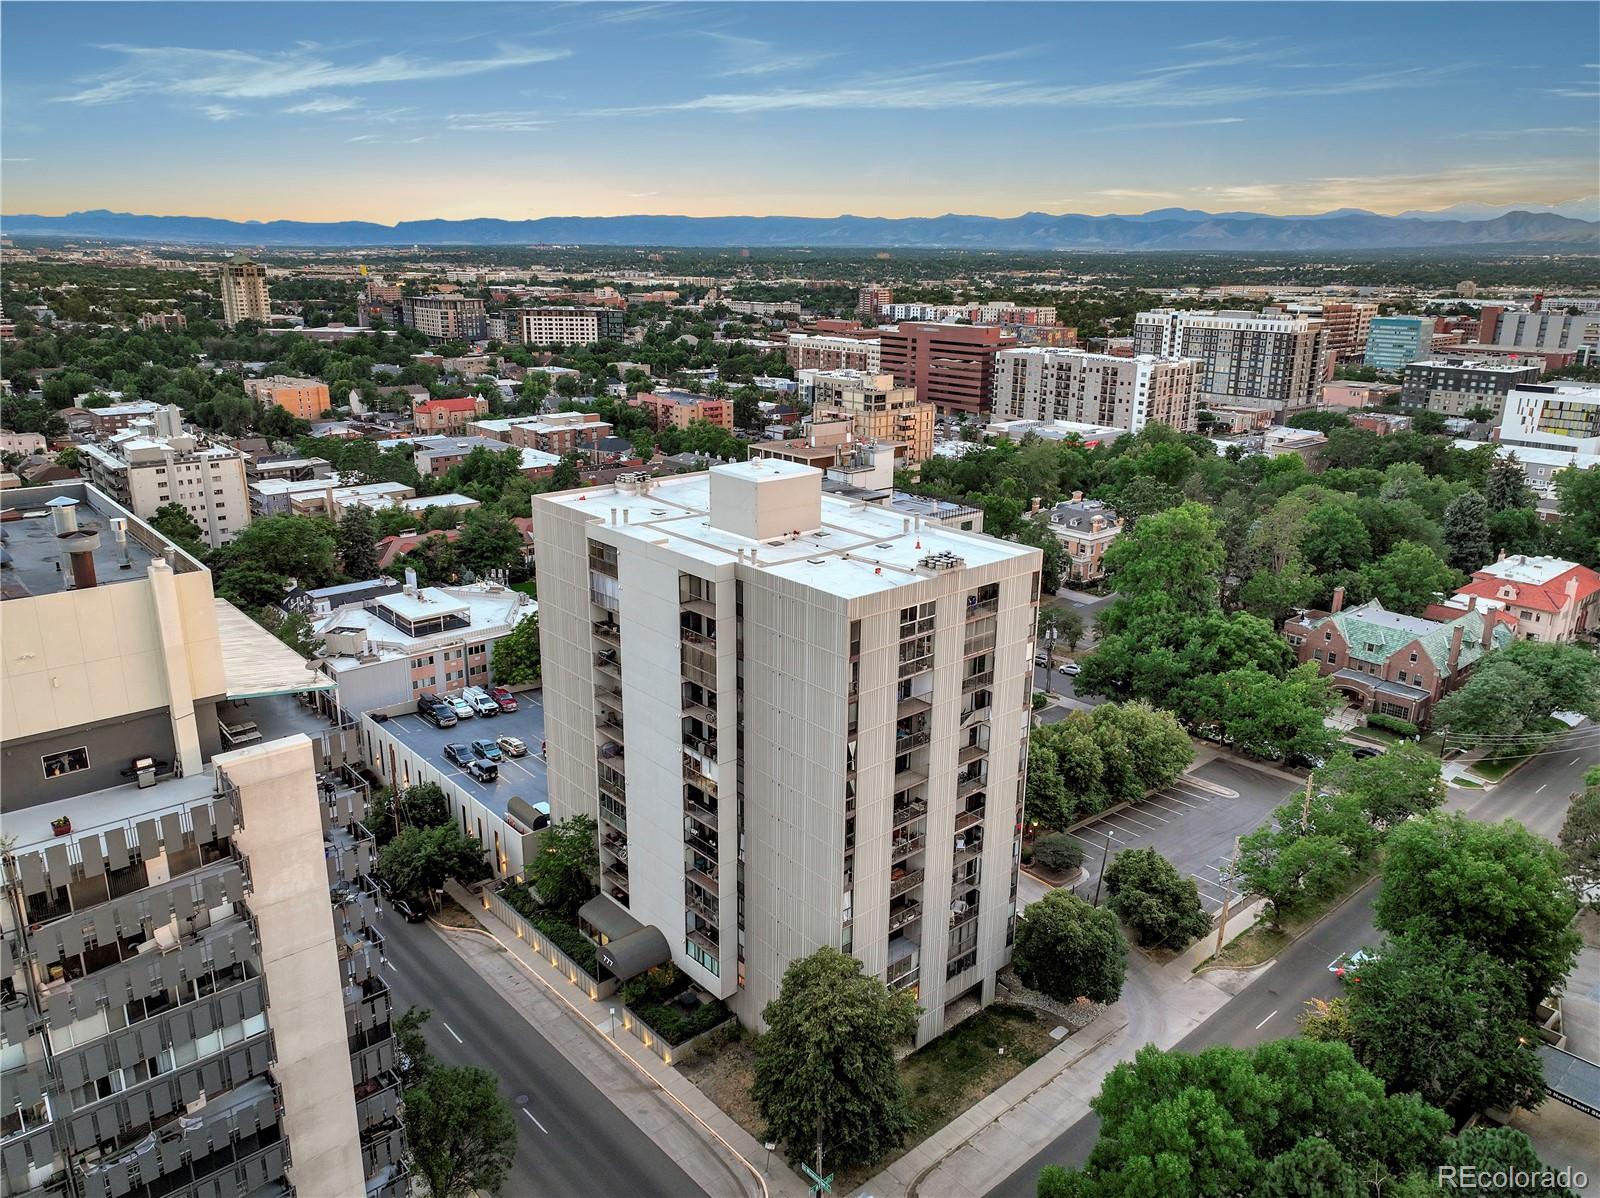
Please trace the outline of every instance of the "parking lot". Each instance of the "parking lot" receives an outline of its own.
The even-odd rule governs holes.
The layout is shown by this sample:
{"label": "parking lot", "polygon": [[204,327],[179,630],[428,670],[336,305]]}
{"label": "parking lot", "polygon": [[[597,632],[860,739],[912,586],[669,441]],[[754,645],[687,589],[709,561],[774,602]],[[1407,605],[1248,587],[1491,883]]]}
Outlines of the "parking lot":
{"label": "parking lot", "polygon": [[1236,838],[1258,829],[1296,787],[1288,780],[1231,760],[1217,759],[1184,776],[1168,788],[1135,805],[1099,817],[1069,832],[1083,846],[1088,876],[1073,889],[1076,894],[1093,899],[1102,868],[1120,849],[1153,847],[1195,882],[1205,911],[1214,915],[1222,906]]}
{"label": "parking lot", "polygon": [[[440,729],[413,712],[389,718],[384,725],[400,740],[452,782],[496,810],[503,811],[506,799],[514,794],[531,803],[545,800],[548,788],[545,764],[539,753],[545,735],[541,691],[518,692],[519,710],[461,720],[454,727]],[[528,755],[521,758],[505,758],[501,763],[497,782],[479,783],[443,756],[446,744],[454,743],[468,744],[479,738],[496,738],[503,735],[517,736],[527,745]]]}

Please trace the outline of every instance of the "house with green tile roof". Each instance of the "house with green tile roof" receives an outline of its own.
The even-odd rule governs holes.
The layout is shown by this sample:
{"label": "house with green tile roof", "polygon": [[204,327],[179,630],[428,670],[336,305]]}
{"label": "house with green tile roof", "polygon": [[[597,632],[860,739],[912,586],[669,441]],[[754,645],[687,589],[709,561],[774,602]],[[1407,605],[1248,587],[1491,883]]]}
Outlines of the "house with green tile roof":
{"label": "house with green tile roof", "polygon": [[1470,609],[1453,619],[1441,621],[1390,611],[1375,599],[1350,609],[1343,609],[1343,588],[1336,589],[1330,611],[1304,611],[1286,621],[1282,630],[1300,662],[1313,662],[1352,706],[1426,725],[1436,700],[1462,684],[1483,655],[1512,641],[1515,623],[1499,611]]}

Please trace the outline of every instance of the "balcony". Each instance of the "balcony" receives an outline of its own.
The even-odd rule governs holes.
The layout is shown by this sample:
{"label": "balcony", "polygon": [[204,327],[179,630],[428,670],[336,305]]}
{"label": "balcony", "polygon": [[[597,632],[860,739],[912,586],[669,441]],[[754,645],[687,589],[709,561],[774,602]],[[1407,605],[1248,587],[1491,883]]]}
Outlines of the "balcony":
{"label": "balcony", "polygon": [[698,720],[707,727],[716,728],[717,712],[715,707],[686,697],[682,702],[682,709],[684,716]]}
{"label": "balcony", "polygon": [[963,811],[957,814],[954,825],[955,832],[960,833],[981,824],[985,814],[983,808],[980,807],[974,810]]}
{"label": "balcony", "polygon": [[591,604],[609,612],[616,613],[620,610],[618,598],[590,585],[589,597]]}
{"label": "balcony", "polygon": [[999,600],[997,596],[987,599],[969,603],[966,616],[967,620],[975,620],[985,616],[997,614],[999,607]]}
{"label": "balcony", "polygon": [[907,717],[926,713],[931,711],[931,703],[926,698],[913,695],[901,696],[897,701],[896,712],[897,719],[903,719]]}
{"label": "balcony", "polygon": [[917,946],[914,942],[901,938],[892,938],[889,943],[889,961],[885,980],[890,987],[903,988],[916,983],[919,965],[919,955]]}
{"label": "balcony", "polygon": [[692,831],[685,834],[684,843],[709,860],[716,860],[720,857],[714,834],[710,836]]}
{"label": "balcony", "polygon": [[927,781],[928,775],[924,772],[908,768],[897,772],[893,779],[893,792],[898,794]]}
{"label": "balcony", "polygon": [[594,638],[613,648],[620,648],[620,628],[614,621],[595,621],[592,626]]}
{"label": "balcony", "polygon": [[968,840],[964,845],[955,849],[953,854],[952,865],[953,869],[959,868],[967,863],[977,859],[982,855],[983,847],[981,840],[976,842]]}
{"label": "balcony", "polygon": [[715,869],[706,870],[691,866],[684,871],[686,879],[698,886],[708,894],[720,898],[720,891]]}
{"label": "balcony", "polygon": [[602,824],[619,832],[625,836],[627,829],[625,807],[609,802],[603,795],[599,807],[599,817]]}
{"label": "balcony", "polygon": [[928,744],[931,738],[931,732],[925,728],[915,731],[903,731],[897,728],[894,748],[897,755]]}
{"label": "balcony", "polygon": [[927,811],[927,804],[925,800],[918,799],[894,809],[893,820],[893,827],[897,830],[924,816]]}
{"label": "balcony", "polygon": [[693,612],[707,619],[715,620],[717,615],[715,603],[705,596],[691,592],[680,592],[680,607],[684,610]]}
{"label": "balcony", "polygon": [[956,900],[952,903],[949,921],[949,928],[953,930],[961,928],[975,920],[979,912],[979,905],[977,901]]}
{"label": "balcony", "polygon": [[720,923],[718,904],[702,898],[686,888],[686,896],[685,901],[687,909],[714,926]]}
{"label": "balcony", "polygon": [[958,799],[964,799],[984,791],[988,783],[987,776],[980,774],[965,776],[958,776],[956,791]]}
{"label": "balcony", "polygon": [[900,897],[921,886],[924,880],[925,871],[921,868],[902,872],[900,877],[896,878],[891,875],[891,882],[889,892],[891,899]]}
{"label": "balcony", "polygon": [[963,657],[969,657],[988,652],[994,649],[997,642],[997,633],[992,630],[987,632],[967,637],[963,645]]}
{"label": "balcony", "polygon": [[686,795],[684,802],[684,807],[686,815],[707,829],[716,830],[718,826],[718,815],[716,810]]}
{"label": "balcony", "polygon": [[614,552],[610,553],[597,553],[591,550],[589,557],[589,569],[594,573],[614,579],[618,577],[617,559]]}
{"label": "balcony", "polygon": [[717,935],[714,929],[697,926],[688,930],[686,934],[688,939],[699,946],[713,957],[720,956],[720,949]]}
{"label": "balcony", "polygon": [[933,668],[933,654],[928,652],[909,659],[900,661],[897,670],[897,677],[903,680],[928,671]]}
{"label": "balcony", "polygon": [[610,686],[596,687],[595,695],[597,702],[604,707],[620,716],[623,711],[623,698],[620,689]]}
{"label": "balcony", "polygon": [[685,732],[682,737],[682,745],[693,753],[699,755],[703,762],[714,763],[717,756],[717,743],[715,739],[701,736],[690,732]]}
{"label": "balcony", "polygon": [[617,652],[608,649],[596,654],[594,661],[595,667],[598,674],[610,680],[620,689],[622,678],[619,658]]}
{"label": "balcony", "polygon": [[890,908],[888,931],[892,934],[904,928],[921,918],[922,908],[920,903],[912,901],[899,908]]}
{"label": "balcony", "polygon": [[959,765],[967,765],[979,760],[989,752],[989,745],[981,743],[966,743],[959,749],[957,759]]}
{"label": "balcony", "polygon": [[893,842],[891,849],[891,863],[898,863],[921,851],[925,845],[925,835],[915,835],[901,838]]}
{"label": "balcony", "polygon": [[960,718],[960,724],[964,727],[974,724],[987,722],[991,718],[992,708],[989,703],[985,702],[972,705],[963,709]]}
{"label": "balcony", "polygon": [[716,780],[704,772],[705,768],[715,768],[703,765],[701,761],[687,753],[682,756],[683,775],[685,780],[710,796],[715,796],[718,784]]}
{"label": "balcony", "polygon": [[626,892],[629,888],[628,870],[625,864],[619,861],[613,861],[602,866],[601,875],[604,882],[617,887]]}
{"label": "balcony", "polygon": [[623,731],[623,720],[608,712],[602,712],[596,716],[596,728],[601,736],[619,745],[624,744]]}
{"label": "balcony", "polygon": [[966,675],[962,681],[962,692],[966,694],[978,689],[992,685],[995,677],[994,668],[989,668]]}

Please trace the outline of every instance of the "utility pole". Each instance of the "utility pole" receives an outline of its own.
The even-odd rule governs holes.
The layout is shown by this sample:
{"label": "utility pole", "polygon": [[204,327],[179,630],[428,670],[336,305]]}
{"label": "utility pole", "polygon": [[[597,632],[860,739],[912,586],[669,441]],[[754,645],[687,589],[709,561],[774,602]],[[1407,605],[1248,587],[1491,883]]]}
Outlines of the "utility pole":
{"label": "utility pole", "polygon": [[1238,862],[1240,838],[1236,836],[1233,856],[1228,875],[1224,880],[1224,899],[1219,915],[1218,931],[1214,955],[1222,952],[1226,927],[1228,922],[1233,894],[1233,881]]}
{"label": "utility pole", "polygon": [[1301,833],[1306,834],[1309,830],[1309,824],[1310,808],[1313,792],[1314,772],[1307,777],[1306,789],[1300,823]]}

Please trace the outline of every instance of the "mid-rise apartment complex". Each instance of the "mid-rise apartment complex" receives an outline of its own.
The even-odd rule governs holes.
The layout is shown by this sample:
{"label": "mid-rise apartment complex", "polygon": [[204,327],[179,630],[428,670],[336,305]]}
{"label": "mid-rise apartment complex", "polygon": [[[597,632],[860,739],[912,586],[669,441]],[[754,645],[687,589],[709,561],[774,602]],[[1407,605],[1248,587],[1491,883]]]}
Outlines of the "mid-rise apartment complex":
{"label": "mid-rise apartment complex", "polygon": [[797,333],[790,336],[785,351],[789,366],[796,370],[852,370],[878,372],[881,362],[881,342],[878,337],[860,337],[838,334],[811,334]]}
{"label": "mid-rise apartment complex", "polygon": [[1496,439],[1503,445],[1566,451],[1584,455],[1600,454],[1600,385],[1562,382],[1545,384],[1523,384],[1511,390],[1506,398]]}
{"label": "mid-rise apartment complex", "polygon": [[899,384],[915,388],[919,402],[932,404],[942,415],[977,415],[988,411],[993,387],[994,355],[1011,346],[1014,340],[996,326],[908,322],[882,331],[880,369],[893,374]]}
{"label": "mid-rise apartment complex", "polygon": [[695,421],[700,420],[731,430],[733,426],[733,403],[730,399],[705,396],[690,392],[662,389],[657,391],[639,393],[629,400],[629,406],[641,408],[650,416],[653,428],[686,428]]}
{"label": "mid-rise apartment complex", "polygon": [[1164,423],[1185,432],[1195,430],[1200,363],[1188,358],[1160,358],[1143,353],[1130,358],[1071,349],[1032,347],[1000,351],[995,358],[993,412],[996,419],[1057,420],[1092,424],[1138,432],[1149,422]]}
{"label": "mid-rise apartment complex", "polygon": [[1324,322],[1327,332],[1327,349],[1330,359],[1359,358],[1364,354],[1371,322],[1378,314],[1379,309],[1377,304],[1349,301],[1324,301],[1316,303],[1293,303],[1286,306],[1287,313],[1293,316],[1303,316],[1320,319]]}
{"label": "mid-rise apartment complex", "polygon": [[1199,360],[1197,402],[1286,412],[1316,406],[1324,371],[1327,336],[1325,323],[1319,319],[1235,311],[1191,311],[1160,308],[1135,315],[1134,353]]}
{"label": "mid-rise apartment complex", "polygon": [[248,525],[251,515],[244,454],[182,429],[180,410],[174,404],[157,412],[153,420],[141,421],[103,441],[78,446],[92,483],[141,518],[150,518],[162,506],[173,502],[183,507],[197,524],[207,544],[214,548],[227,543]]}
{"label": "mid-rise apartment complex", "polygon": [[433,340],[444,341],[472,341],[482,339],[486,334],[486,314],[482,299],[457,295],[437,294],[403,298],[401,307],[404,324],[421,332]]}
{"label": "mid-rise apartment complex", "polygon": [[1465,416],[1468,412],[1487,411],[1489,421],[1499,421],[1507,393],[1514,387],[1539,381],[1543,371],[1539,365],[1516,361],[1455,357],[1434,357],[1405,365],[1399,403],[1409,410],[1430,410],[1449,416]]}
{"label": "mid-rise apartment complex", "polygon": [[878,317],[882,309],[893,302],[893,290],[887,286],[865,285],[858,290],[857,314],[874,319]]}
{"label": "mid-rise apartment complex", "polygon": [[245,320],[265,322],[270,319],[270,304],[265,268],[242,254],[231,258],[221,266],[219,280],[224,324],[231,326]]}
{"label": "mid-rise apartment complex", "polygon": [[828,944],[858,956],[868,972],[914,994],[923,1010],[917,1042],[937,1036],[957,1000],[994,998],[994,975],[1008,961],[1013,933],[1040,558],[1038,551],[822,493],[822,472],[786,461],[757,460],[659,480],[623,475],[614,485],[535,497],[552,819],[585,812],[599,819],[602,894],[594,903],[661,931],[662,953],[755,1026],[791,961]]}
{"label": "mid-rise apartment complex", "polygon": [[586,345],[602,339],[620,339],[625,335],[626,319],[622,311],[608,307],[532,307],[519,309],[514,313],[516,320],[516,339],[528,345]]}
{"label": "mid-rise apartment complex", "polygon": [[1600,313],[1573,314],[1556,307],[1534,312],[1519,312],[1487,305],[1482,311],[1477,340],[1482,343],[1532,352],[1543,351],[1600,354]]}
{"label": "mid-rise apartment complex", "polygon": [[933,405],[919,402],[914,388],[897,385],[892,374],[838,369],[838,371],[801,371],[800,394],[810,403],[812,421],[848,420],[856,440],[881,443],[902,442],[906,447],[903,458],[907,463],[918,463],[932,455],[935,418]]}
{"label": "mid-rise apartment complex", "polygon": [[418,433],[456,433],[465,431],[474,420],[487,415],[489,408],[488,401],[480,396],[414,399],[413,406],[414,427]]}
{"label": "mid-rise apartment complex", "polygon": [[1364,357],[1364,364],[1392,372],[1402,370],[1410,363],[1428,357],[1431,353],[1435,322],[1432,317],[1402,316],[1375,317],[1371,322]]}
{"label": "mid-rise apartment complex", "polygon": [[553,413],[537,416],[482,419],[471,422],[467,427],[468,433],[497,440],[518,448],[529,448],[557,455],[576,451],[591,455],[597,452],[599,441],[611,435],[612,425],[591,412],[574,411]]}
{"label": "mid-rise apartment complex", "polygon": [[890,304],[880,309],[880,317],[887,321],[935,321],[942,322],[962,320],[977,324],[1000,324],[1038,326],[1055,324],[1056,310],[1054,306],[1018,306],[1007,303],[973,304],[941,304],[909,303],[905,304]]}
{"label": "mid-rise apartment complex", "polygon": [[317,378],[302,378],[283,376],[272,376],[267,378],[244,380],[244,388],[248,397],[261,403],[278,406],[293,416],[306,421],[318,420],[332,405],[328,385]]}
{"label": "mid-rise apartment complex", "polygon": [[[213,598],[209,571],[92,487],[79,483],[0,497],[8,556],[0,631],[7,665],[0,719],[6,783],[0,806],[6,833],[0,914],[0,1049],[4,1055],[3,1175],[6,1194],[281,1198],[284,1193],[400,1198],[409,1192],[388,987],[380,975],[372,839],[360,822],[358,793],[337,783],[319,787],[318,768],[344,762],[344,744],[297,734],[268,742],[223,714],[231,695],[268,696],[307,688],[303,661],[227,604]],[[221,752],[230,725],[247,747]]]}

